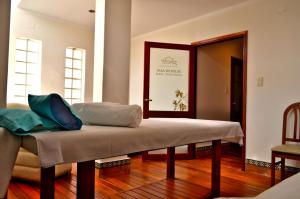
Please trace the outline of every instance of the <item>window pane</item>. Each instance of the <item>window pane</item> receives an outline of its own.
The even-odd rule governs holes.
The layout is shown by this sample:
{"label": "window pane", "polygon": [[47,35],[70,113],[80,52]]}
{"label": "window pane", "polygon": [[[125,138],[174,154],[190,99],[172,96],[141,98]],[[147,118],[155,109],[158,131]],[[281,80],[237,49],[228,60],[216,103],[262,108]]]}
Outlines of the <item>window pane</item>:
{"label": "window pane", "polygon": [[73,63],[73,68],[80,69],[81,69],[81,60],[74,60]]}
{"label": "window pane", "polygon": [[76,78],[81,79],[81,71],[79,70],[73,70],[73,78]]}
{"label": "window pane", "polygon": [[26,103],[26,99],[27,98],[23,97],[14,96],[14,102],[19,103]]}
{"label": "window pane", "polygon": [[16,49],[25,50],[26,50],[27,46],[27,40],[25,39],[16,39]]}
{"label": "window pane", "polygon": [[15,85],[15,90],[14,88],[15,93],[14,91],[15,95],[20,96],[25,96],[25,86],[21,85]]}
{"label": "window pane", "polygon": [[16,72],[22,73],[26,73],[26,63],[20,62],[16,62],[15,71]]}
{"label": "window pane", "polygon": [[80,89],[81,87],[81,80],[73,80],[73,88],[75,88]]}
{"label": "window pane", "polygon": [[26,62],[26,53],[27,52],[23,51],[16,50],[16,61],[21,61]]}
{"label": "window pane", "polygon": [[69,48],[67,48],[66,51],[66,57],[72,58],[72,56],[73,50]]}
{"label": "window pane", "polygon": [[72,68],[72,59],[68,59],[67,57],[66,61],[65,66],[69,68]]}
{"label": "window pane", "polygon": [[38,63],[38,54],[36,53],[28,52],[27,61],[30,62],[34,63]]}
{"label": "window pane", "polygon": [[65,98],[71,98],[72,94],[71,96],[71,89],[65,89]]}
{"label": "window pane", "polygon": [[72,69],[70,69],[66,68],[65,71],[65,77],[70,78],[72,78]]}
{"label": "window pane", "polygon": [[37,87],[38,83],[39,83],[38,78],[36,75],[29,75],[28,73],[27,78],[27,84],[30,85]]}
{"label": "window pane", "polygon": [[65,79],[65,88],[71,88],[72,84],[72,80],[70,79]]}
{"label": "window pane", "polygon": [[15,71],[12,90],[13,94],[13,98],[15,102],[27,103],[27,94],[39,94],[40,85],[40,59],[41,51],[40,53],[41,47],[41,42],[33,40],[27,39],[16,39],[16,43],[15,60],[16,58],[15,67]]}
{"label": "window pane", "polygon": [[82,51],[80,50],[74,50],[74,57],[73,58],[77,59],[81,59],[82,57]]}
{"label": "window pane", "polygon": [[82,80],[82,75],[83,75],[81,70],[84,66],[84,64],[82,61],[85,55],[85,51],[80,49],[68,48],[66,49],[65,70],[65,97],[68,102],[75,103],[81,102],[81,98]]}
{"label": "window pane", "polygon": [[72,94],[72,98],[76,98],[80,99],[81,96],[80,91],[81,90],[73,90]]}
{"label": "window pane", "polygon": [[28,51],[39,52],[40,50],[40,46],[39,42],[31,41],[29,39],[28,44]]}
{"label": "window pane", "polygon": [[15,84],[21,84],[25,85],[26,81],[26,74],[15,74]]}
{"label": "window pane", "polygon": [[33,74],[37,74],[39,68],[37,67],[39,67],[38,64],[28,63],[27,66],[27,73]]}

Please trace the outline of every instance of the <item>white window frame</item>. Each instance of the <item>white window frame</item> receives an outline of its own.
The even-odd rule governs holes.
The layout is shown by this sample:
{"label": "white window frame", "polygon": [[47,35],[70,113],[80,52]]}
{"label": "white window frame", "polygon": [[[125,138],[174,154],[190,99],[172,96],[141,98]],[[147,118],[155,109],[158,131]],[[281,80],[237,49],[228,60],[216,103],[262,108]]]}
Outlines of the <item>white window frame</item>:
{"label": "white window frame", "polygon": [[[71,104],[78,102],[84,102],[85,84],[85,64],[86,50],[84,49],[73,47],[68,47],[67,49],[66,47],[65,64],[65,73],[64,77],[65,81],[64,90],[64,97],[67,102]],[[75,58],[74,56],[74,52],[76,51],[80,51],[81,53],[81,58]],[[79,61],[81,62],[81,66],[80,69],[73,66],[75,61]],[[80,88],[78,88],[74,87],[73,82],[75,81],[81,81]],[[81,77],[74,77],[74,71],[80,71],[81,73]],[[71,77],[67,77],[66,71],[71,69],[72,73]],[[80,97],[74,97],[73,95],[75,91],[79,91],[80,93]],[[66,81],[69,80],[71,81],[71,86],[66,87]],[[72,56],[68,56],[67,53],[68,50],[72,50]],[[66,96],[66,90],[69,90],[71,95],[70,97],[68,96]],[[67,66],[67,60],[71,60],[71,67],[69,66]]]}
{"label": "white window frame", "polygon": [[[8,102],[15,102],[27,104],[28,102],[28,94],[40,94],[41,84],[41,68],[42,46],[42,42],[39,40],[28,38],[21,37],[17,37],[15,41],[14,58],[13,71],[12,76],[10,76],[13,78],[8,80],[12,82],[7,85],[11,85],[8,87],[10,94],[9,96],[8,94]],[[21,49],[17,47],[17,44],[18,40],[24,40],[26,43],[26,49]],[[18,60],[16,55],[17,55],[18,50],[20,52],[24,52],[26,57],[25,60]],[[37,60],[34,61],[36,62],[30,62],[29,59],[29,53],[33,53],[37,54]],[[17,64],[19,63],[24,64],[25,68],[25,72],[23,72],[17,71]],[[25,77],[25,82],[23,83],[17,83],[18,74],[26,76]],[[22,94],[16,93],[17,86],[24,86],[24,94]],[[29,42],[34,42],[35,45],[37,45],[37,50],[29,50]],[[34,74],[29,72],[28,68],[30,64],[37,66],[34,69]],[[30,75],[34,76],[34,82],[33,84],[29,84],[29,77]],[[33,88],[34,92],[30,92],[29,89],[30,87]],[[19,99],[24,98],[24,101]]]}

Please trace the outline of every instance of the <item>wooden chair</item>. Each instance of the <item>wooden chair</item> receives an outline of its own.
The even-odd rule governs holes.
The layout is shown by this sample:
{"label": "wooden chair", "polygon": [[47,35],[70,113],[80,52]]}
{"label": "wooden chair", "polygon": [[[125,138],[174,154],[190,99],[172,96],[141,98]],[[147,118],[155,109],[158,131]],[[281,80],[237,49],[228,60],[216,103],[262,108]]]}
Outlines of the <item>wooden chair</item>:
{"label": "wooden chair", "polygon": [[[275,183],[275,166],[280,163],[281,163],[281,181],[285,179],[285,159],[300,160],[300,131],[299,124],[300,106],[300,102],[292,104],[288,106],[284,112],[283,119],[282,141],[282,145],[276,146],[271,149],[272,153],[271,172],[271,185],[272,187]],[[277,162],[276,161],[276,157],[281,158],[281,161]],[[289,130],[291,129],[293,135],[289,135],[291,134]]]}

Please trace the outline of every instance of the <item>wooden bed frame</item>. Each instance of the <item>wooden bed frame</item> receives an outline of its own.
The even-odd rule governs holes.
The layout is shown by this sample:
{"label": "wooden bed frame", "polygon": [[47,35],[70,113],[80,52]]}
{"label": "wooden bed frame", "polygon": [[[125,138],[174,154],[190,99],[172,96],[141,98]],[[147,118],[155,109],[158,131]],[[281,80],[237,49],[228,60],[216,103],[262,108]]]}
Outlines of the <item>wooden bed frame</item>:
{"label": "wooden bed frame", "polygon": [[[95,164],[94,160],[83,162],[77,162],[77,199],[95,199]],[[212,161],[211,184],[211,197],[216,197],[220,196],[220,186],[221,152],[221,140],[212,140]],[[41,171],[40,196],[41,199],[54,199],[55,193],[55,166],[47,168],[42,168]],[[167,170],[166,175],[167,179],[175,179],[175,147],[167,147]],[[7,199],[7,196],[4,198]]]}
{"label": "wooden bed frame", "polygon": [[[187,146],[187,152],[185,153],[175,153],[175,158],[176,160],[180,160],[195,159],[196,157],[196,144],[190,144],[188,145]],[[167,154],[152,154],[148,153],[151,151],[146,151],[142,152],[142,159],[143,161],[148,160],[156,160],[161,161],[166,160]]]}

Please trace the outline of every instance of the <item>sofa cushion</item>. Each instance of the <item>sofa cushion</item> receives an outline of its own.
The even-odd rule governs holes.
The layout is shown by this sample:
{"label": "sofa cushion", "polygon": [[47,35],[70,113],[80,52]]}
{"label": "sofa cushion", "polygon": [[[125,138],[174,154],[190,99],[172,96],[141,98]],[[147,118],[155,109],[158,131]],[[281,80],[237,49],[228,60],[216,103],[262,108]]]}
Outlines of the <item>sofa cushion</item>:
{"label": "sofa cushion", "polygon": [[[40,182],[40,176],[41,168],[28,167],[24,166],[15,165],[13,170],[12,177],[16,179],[27,180],[25,181],[36,182]],[[55,166],[55,177],[58,177],[63,175],[68,174],[71,172],[72,166],[71,164],[66,164],[62,165],[59,165]]]}
{"label": "sofa cushion", "polygon": [[38,157],[34,154],[22,148],[21,148],[18,154],[15,164],[16,165],[35,168],[40,168],[40,165]]}
{"label": "sofa cushion", "polygon": [[21,109],[25,110],[29,110],[30,108],[27,104],[15,103],[8,103],[7,106],[7,108]]}
{"label": "sofa cushion", "polygon": [[[14,179],[15,178],[29,181],[38,182],[40,181],[40,174],[41,170],[39,160],[37,156],[23,148],[20,148],[15,164],[12,175]],[[55,176],[57,177],[71,172],[72,166],[73,165],[71,163],[67,164],[55,165]]]}

